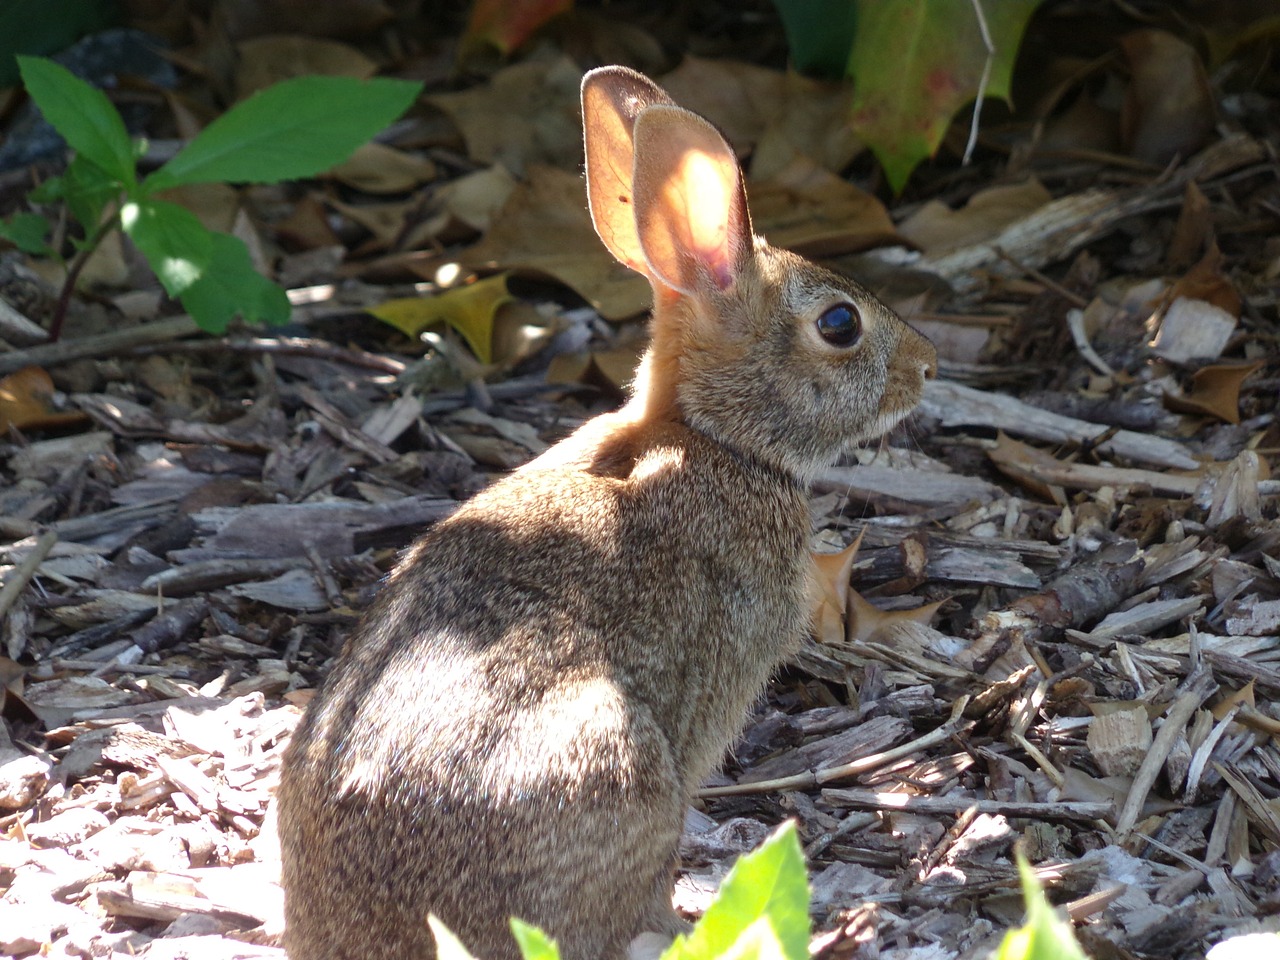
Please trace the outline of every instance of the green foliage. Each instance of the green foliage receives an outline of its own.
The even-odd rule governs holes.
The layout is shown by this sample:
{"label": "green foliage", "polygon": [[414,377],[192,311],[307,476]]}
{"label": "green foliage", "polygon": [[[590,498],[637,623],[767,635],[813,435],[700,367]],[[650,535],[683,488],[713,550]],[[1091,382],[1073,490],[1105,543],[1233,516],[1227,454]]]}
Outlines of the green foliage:
{"label": "green foliage", "polygon": [[[935,152],[957,111],[980,95],[1008,98],[1012,69],[1025,25],[1041,0],[774,0],[783,21],[794,65],[800,70],[827,75],[847,74],[854,82],[853,120],[855,129],[879,159],[895,192],[900,192],[918,163]],[[994,50],[989,54],[974,4],[980,4]]]}
{"label": "green foliage", "polygon": [[[285,292],[254,271],[246,246],[240,239],[207,230],[189,210],[156,195],[175,186],[219,181],[268,183],[315,175],[340,162],[412,104],[421,84],[389,79],[360,80],[343,77],[306,77],[283,82],[233,107],[191,141],[177,156],[140,182],[136,175],[134,146],[119,115],[104,94],[50,61],[29,57],[16,58],[28,92],[49,121],[77,153],[63,177],[47,181],[29,198],[36,203],[62,202],[86,232],[80,247],[80,264],[108,231],[118,228],[131,238],[170,296],[176,297],[204,330],[221,333],[238,312],[249,322],[285,323],[291,312]],[[25,213],[0,224],[0,234],[29,252],[51,253],[43,241],[48,224],[39,216]]]}
{"label": "green foliage", "polygon": [[1045,897],[1032,869],[1023,856],[1018,852],[1017,861],[1027,912],[1027,919],[1023,926],[1007,933],[998,950],[993,956],[993,960],[1087,960],[1087,956],[1076,941],[1070,924],[1059,917]]}
{"label": "green foliage", "polygon": [[14,86],[20,78],[15,57],[19,54],[49,54],[64,49],[81,37],[104,29],[118,20],[115,4],[109,0],[57,0],[55,13],[47,0],[0,0],[0,87]]}

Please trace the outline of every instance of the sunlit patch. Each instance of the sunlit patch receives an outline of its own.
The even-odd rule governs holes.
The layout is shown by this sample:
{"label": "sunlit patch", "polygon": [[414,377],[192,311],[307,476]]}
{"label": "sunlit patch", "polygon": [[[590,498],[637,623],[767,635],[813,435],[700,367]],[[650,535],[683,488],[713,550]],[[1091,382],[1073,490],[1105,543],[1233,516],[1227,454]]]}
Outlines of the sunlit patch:
{"label": "sunlit patch", "polygon": [[456,262],[450,262],[444,264],[437,269],[434,275],[434,281],[440,287],[447,287],[451,286],[458,280],[462,270],[461,264]]}
{"label": "sunlit patch", "polygon": [[686,220],[690,243],[699,257],[711,267],[719,280],[723,283],[728,281],[729,264],[727,211],[731,210],[732,198],[730,191],[736,186],[736,178],[731,171],[725,169],[724,161],[702,151],[688,151],[681,160],[678,174],[672,181],[676,188],[685,194],[683,198],[687,215]]}

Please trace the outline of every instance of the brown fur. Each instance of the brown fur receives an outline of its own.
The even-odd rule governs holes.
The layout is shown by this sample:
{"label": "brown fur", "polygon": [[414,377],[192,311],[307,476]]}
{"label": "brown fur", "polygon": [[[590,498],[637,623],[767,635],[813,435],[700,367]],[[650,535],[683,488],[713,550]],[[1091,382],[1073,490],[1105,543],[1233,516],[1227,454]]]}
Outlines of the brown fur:
{"label": "brown fur", "polygon": [[[511,914],[541,926],[559,941],[566,960],[616,960],[642,931],[678,932],[669,888],[687,799],[720,759],[770,672],[798,642],[807,621],[807,478],[851,445],[884,431],[911,409],[934,362],[932,347],[854,283],[750,238],[743,195],[725,249],[689,258],[690,243],[676,238],[678,263],[637,238],[656,226],[679,233],[681,211],[649,196],[648,220],[632,238],[607,194],[624,197],[632,180],[613,169],[607,190],[593,194],[592,209],[612,250],[625,262],[647,266],[656,291],[652,343],[627,407],[586,423],[576,434],[468,502],[412,547],[336,664],[287,751],[279,794],[288,949],[293,960],[405,960],[435,956],[425,917],[433,911],[483,960],[516,957],[506,920]],[[705,122],[673,106],[642,76],[607,67],[584,80],[590,184],[601,187],[592,164],[592,115],[621,103],[608,126],[615,138],[636,128],[636,169],[650,165],[636,92],[663,115],[664,139],[688,129],[706,144]],[[858,307],[864,332],[855,348],[836,350],[816,335],[813,322],[825,307],[841,301]],[[671,183],[673,160],[644,171],[659,186]],[[610,158],[631,148],[610,142]]]}

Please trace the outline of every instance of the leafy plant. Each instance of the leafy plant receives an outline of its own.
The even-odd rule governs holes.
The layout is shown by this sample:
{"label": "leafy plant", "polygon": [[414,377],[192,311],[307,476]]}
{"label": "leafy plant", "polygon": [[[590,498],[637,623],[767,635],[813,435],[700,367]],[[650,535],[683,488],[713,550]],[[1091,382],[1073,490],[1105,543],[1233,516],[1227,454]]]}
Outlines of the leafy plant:
{"label": "leafy plant", "polygon": [[1013,65],[1025,26],[1041,0],[774,0],[784,23],[793,60],[799,69],[830,75],[842,72],[854,81],[853,125],[880,161],[895,192],[900,192],[918,163],[936,151],[953,117],[965,104],[988,95],[1008,99]]}
{"label": "leafy plant", "polygon": [[[679,936],[662,955],[662,960],[756,960],[807,960],[810,923],[808,912],[809,892],[802,851],[794,823],[787,823],[774,832],[758,849],[738,860],[701,920],[687,937]],[[511,926],[524,960],[560,960],[555,943],[539,930],[513,918]],[[438,960],[475,960],[460,942],[433,916],[428,921],[436,938]]]}
{"label": "leafy plant", "polygon": [[[383,78],[364,81],[346,77],[303,77],[285,81],[250,97],[215,120],[169,161],[141,180],[135,166],[139,153],[107,96],[50,60],[17,57],[26,91],[76,154],[62,177],[48,180],[29,197],[36,204],[60,202],[84,230],[84,238],[71,241],[75,250],[49,334],[56,340],[75,281],[92,252],[111,231],[121,229],[137,246],[169,295],[178,299],[196,322],[208,332],[222,332],[237,312],[248,322],[286,323],[291,312],[285,292],[253,269],[247,248],[240,239],[206,229],[192,212],[161,197],[163,191],[183,185],[214,182],[271,183],[315,175],[340,162],[410,106],[421,88],[419,83]],[[50,223],[40,215],[27,213],[0,224],[0,234],[30,253],[58,256],[46,241]]]}
{"label": "leafy plant", "polygon": [[1032,869],[1024,857],[1018,852],[1017,861],[1027,912],[1026,921],[1023,926],[1007,932],[999,948],[992,956],[992,960],[1087,960],[1087,956],[1076,941],[1071,926],[1056,913],[1045,897]]}

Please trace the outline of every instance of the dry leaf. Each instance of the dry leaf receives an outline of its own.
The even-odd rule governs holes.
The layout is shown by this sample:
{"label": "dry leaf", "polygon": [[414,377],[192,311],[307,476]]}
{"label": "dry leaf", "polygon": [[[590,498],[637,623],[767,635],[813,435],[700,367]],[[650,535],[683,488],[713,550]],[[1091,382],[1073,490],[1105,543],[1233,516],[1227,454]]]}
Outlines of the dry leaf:
{"label": "dry leaf", "polygon": [[1166,392],[1163,398],[1165,407],[1177,412],[1214,417],[1227,423],[1236,424],[1240,422],[1239,403],[1241,387],[1247,378],[1265,365],[1265,361],[1259,360],[1251,363],[1239,364],[1217,364],[1201,368],[1191,375],[1191,388],[1188,394],[1180,396]]}
{"label": "dry leaf", "polygon": [[661,78],[660,84],[678,104],[708,119],[719,128],[736,151],[745,157],[770,123],[782,114],[787,103],[785,74],[780,71],[732,60],[712,60],[687,55],[678,68]]}
{"label": "dry leaf", "polygon": [[1120,45],[1130,67],[1131,79],[1121,111],[1121,135],[1128,152],[1136,158],[1162,166],[1177,157],[1187,158],[1201,147],[1212,132],[1215,118],[1213,97],[1202,61],[1191,45],[1170,33],[1155,29],[1141,29],[1121,37]]}
{"label": "dry leaf", "polygon": [[575,171],[582,157],[582,139],[579,112],[579,93],[582,71],[566,57],[548,61],[528,61],[509,66],[493,76],[489,83],[463,92],[434,95],[426,99],[451,117],[465,140],[470,157],[485,164],[500,163],[519,175],[532,163],[549,163]]}
{"label": "dry leaf", "polygon": [[852,568],[865,531],[865,527],[844,550],[834,553],[814,553],[810,581],[811,621],[813,634],[819,643],[838,645],[845,641],[845,613],[848,603]]}
{"label": "dry leaf", "polygon": [[748,186],[754,229],[767,237],[772,245],[797,251],[809,256],[828,256],[862,251],[872,247],[900,242],[891,218],[879,200],[845,180],[823,169],[806,156],[797,155],[785,169],[779,170],[769,182],[752,182]]}
{"label": "dry leaf", "polygon": [[516,181],[504,167],[497,165],[461,177],[433,191],[431,213],[424,221],[410,230],[405,239],[404,248],[417,249],[437,240],[443,243],[462,238],[470,238],[489,229],[493,219],[507,201],[516,186]]}
{"label": "dry leaf", "polygon": [[531,36],[549,20],[572,9],[573,0],[475,0],[461,44],[463,49],[476,44],[488,44],[505,56],[522,46]]}
{"label": "dry leaf", "polygon": [[295,201],[290,214],[272,225],[276,236],[292,245],[292,249],[311,250],[332,247],[340,242],[329,222],[324,205],[315,195],[309,194]]}
{"label": "dry leaf", "polygon": [[885,632],[903,624],[916,624],[928,626],[945,599],[907,610],[882,610],[863,598],[857,591],[849,587],[846,615],[845,637],[847,642],[869,642],[880,638]]}
{"label": "dry leaf", "polygon": [[591,304],[605,319],[622,320],[643,313],[650,305],[651,291],[646,278],[617,262],[597,238],[587,210],[583,182],[577,174],[549,167],[535,167],[512,193],[483,241],[461,252],[458,259],[472,269],[520,270],[548,276],[570,287]]}
{"label": "dry leaf", "polygon": [[432,162],[376,142],[370,142],[359,147],[349,159],[330,170],[327,175],[356,189],[373,194],[405,193],[426,182],[437,178],[437,168]]}
{"label": "dry leaf", "polygon": [[27,366],[0,380],[0,435],[6,435],[11,429],[24,430],[50,429],[83,422],[88,418],[81,410],[68,409],[60,399],[48,372],[41,367]]}
{"label": "dry leaf", "polygon": [[996,237],[1005,228],[1037,210],[1052,200],[1051,194],[1037,179],[1031,178],[1020,184],[995,186],[974,194],[962,208],[952,210],[939,200],[930,200],[899,225],[897,232],[926,252],[932,254],[978,244]]}
{"label": "dry leaf", "polygon": [[1213,245],[1213,221],[1209,202],[1194,180],[1188,180],[1184,192],[1183,203],[1166,251],[1166,261],[1174,269],[1185,269],[1198,261]]}
{"label": "dry leaf", "polygon": [[546,375],[549,382],[566,384],[579,383],[597,386],[618,393],[623,393],[633,380],[644,346],[637,340],[632,344],[599,351],[560,354],[553,358]]}
{"label": "dry leaf", "polygon": [[348,76],[363,79],[373,76],[378,70],[377,64],[355,48],[337,41],[294,35],[255,36],[238,44],[239,59],[236,68],[235,81],[237,97],[241,99],[283,80],[306,75]]}
{"label": "dry leaf", "polygon": [[461,334],[482,364],[489,364],[492,360],[492,333],[495,314],[500,307],[513,299],[506,285],[507,274],[492,277],[446,291],[435,297],[394,299],[366,309],[374,316],[395,327],[414,339],[431,326],[442,323],[447,324]]}
{"label": "dry leaf", "polygon": [[1254,681],[1250,680],[1245,686],[1238,690],[1227,694],[1210,709],[1214,719],[1220,721],[1236,707],[1241,705],[1252,707],[1256,706],[1254,687]]}

